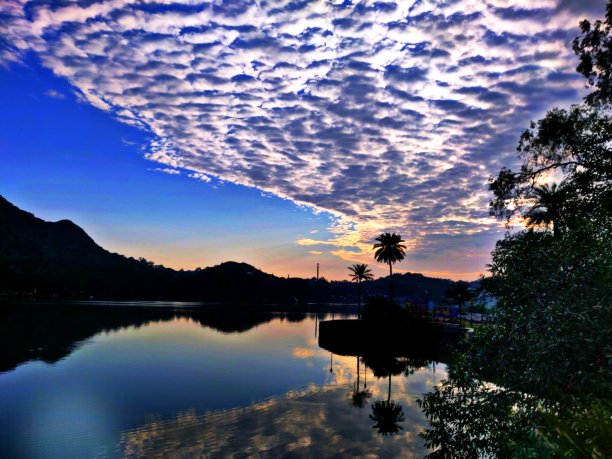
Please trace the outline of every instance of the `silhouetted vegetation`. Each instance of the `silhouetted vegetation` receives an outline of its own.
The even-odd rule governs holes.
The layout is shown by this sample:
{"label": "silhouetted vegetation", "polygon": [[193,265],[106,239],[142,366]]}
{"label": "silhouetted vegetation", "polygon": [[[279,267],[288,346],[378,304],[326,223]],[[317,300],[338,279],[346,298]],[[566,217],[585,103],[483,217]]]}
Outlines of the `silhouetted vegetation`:
{"label": "silhouetted vegetation", "polygon": [[567,199],[564,188],[554,183],[551,185],[534,186],[532,192],[531,198],[534,200],[534,204],[526,210],[524,215],[527,222],[527,227],[535,227],[544,226],[548,228],[552,224],[554,237],[559,237],[563,227],[563,216],[564,212],[563,207],[566,203]]}
{"label": "silhouetted vegetation", "polygon": [[[379,322],[384,321],[388,317],[390,318],[392,306],[388,303],[387,299],[383,296],[377,296],[373,296],[367,299],[364,310],[363,318],[370,322]],[[397,309],[397,306],[394,308]]]}
{"label": "silhouetted vegetation", "polygon": [[[27,212],[18,209],[0,196],[0,296],[70,299],[121,299],[267,303],[272,302],[289,304],[315,302],[359,302],[359,293],[350,281],[330,282],[324,279],[281,278],[261,271],[245,263],[229,262],[213,267],[188,271],[178,271],[155,264],[142,258],[138,260],[109,252],[96,244],[81,228],[67,220],[54,223],[44,221]],[[451,280],[430,278],[417,274],[408,273],[393,276],[398,295],[422,302],[426,291],[431,291],[434,298],[442,299]],[[379,294],[387,290],[388,280],[385,278],[369,281],[359,289],[367,296]]]}
{"label": "silhouetted vegetation", "polygon": [[[493,324],[476,331],[466,351],[452,368],[448,381],[424,396],[420,402],[431,424],[422,435],[430,448],[438,448],[428,457],[536,457],[541,458],[612,457],[612,250],[612,119],[610,115],[610,95],[612,3],[608,2],[606,20],[591,24],[582,22],[583,35],[573,43],[581,59],[578,69],[596,89],[582,104],[566,109],[553,109],[521,135],[518,151],[523,164],[517,173],[504,168],[491,183],[491,213],[512,223],[515,216],[526,221],[528,229],[506,234],[493,251],[489,277],[482,281],[483,289],[498,298]],[[561,178],[558,186],[546,186],[542,183],[550,176]]]}
{"label": "silhouetted vegetation", "polygon": [[373,280],[373,276],[370,269],[367,266],[367,264],[355,264],[347,268],[351,271],[350,277],[351,276],[352,281],[357,282],[358,292],[358,319],[362,318],[361,317],[361,310],[362,288],[362,281],[369,281]]}
{"label": "silhouetted vegetation", "polygon": [[72,222],[64,220],[55,223],[45,222],[13,206],[0,197],[0,290],[10,294],[36,293],[37,297],[116,299],[155,299],[264,302],[268,301],[291,302],[295,296],[307,298],[309,289],[308,282],[303,279],[283,279],[265,273],[247,264],[230,262],[215,267],[188,271],[175,271],[142,259],[137,260],[106,251],[95,243],[84,231]]}
{"label": "silhouetted vegetation", "polygon": [[612,4],[608,1],[604,20],[598,20],[593,23],[585,19],[580,24],[582,35],[573,40],[573,47],[580,60],[577,70],[585,77],[589,85],[596,89],[586,97],[586,101],[591,105],[603,105],[612,103]]}
{"label": "silhouetted vegetation", "polygon": [[376,238],[376,242],[373,247],[375,251],[375,260],[382,263],[387,263],[389,266],[389,302],[393,305],[393,275],[392,266],[394,263],[402,261],[405,257],[406,246],[401,243],[406,241],[404,241],[399,234],[393,233],[383,233]]}
{"label": "silhouetted vegetation", "polygon": [[470,288],[469,283],[460,281],[450,285],[446,293],[447,299],[458,304],[459,308],[459,322],[461,325],[462,321],[463,308],[466,303],[467,302],[474,298],[475,294]]}

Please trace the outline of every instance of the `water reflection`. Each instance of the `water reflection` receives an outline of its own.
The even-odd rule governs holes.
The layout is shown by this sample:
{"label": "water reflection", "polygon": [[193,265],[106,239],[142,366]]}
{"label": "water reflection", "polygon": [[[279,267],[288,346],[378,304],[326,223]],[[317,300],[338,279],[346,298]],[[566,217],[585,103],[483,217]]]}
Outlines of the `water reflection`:
{"label": "water reflection", "polygon": [[376,401],[372,406],[372,413],[369,418],[376,422],[373,427],[381,434],[385,436],[397,434],[403,427],[399,424],[405,420],[402,406],[398,403],[388,400],[384,401]]}
{"label": "water reflection", "polygon": [[151,323],[167,322],[179,318],[188,318],[202,325],[223,333],[243,333],[275,319],[298,323],[310,317],[326,317],[329,313],[321,312],[274,311],[274,308],[255,305],[233,305],[197,307],[197,304],[181,303],[179,307],[163,307],[159,304],[131,302],[119,305],[113,305],[92,303],[56,304],[28,304],[0,305],[0,349],[4,349],[0,356],[0,373],[12,370],[19,365],[32,360],[38,360],[48,363],[54,363],[64,358],[94,335],[103,332],[111,332],[126,329],[138,329]]}
{"label": "water reflection", "polygon": [[[401,433],[405,419],[404,409],[401,401],[392,399],[392,377],[402,375],[406,378],[423,368],[432,368],[432,387],[435,383],[435,364],[449,354],[451,348],[458,343],[455,339],[448,339],[441,336],[431,336],[416,328],[403,329],[392,325],[388,327],[361,321],[326,322],[319,337],[319,344],[327,350],[348,356],[356,355],[356,368],[357,380],[351,394],[351,401],[354,406],[361,408],[366,405],[366,399],[372,395],[365,387],[362,391],[359,383],[361,362],[372,371],[373,375],[380,380],[384,379],[388,382],[386,399],[375,400],[371,405],[369,419],[374,422],[372,428],[383,437],[392,437]],[[365,335],[370,339],[363,339]]]}
{"label": "water reflection", "polygon": [[[372,406],[372,412],[370,415],[370,419],[376,422],[373,427],[379,433],[385,436],[397,434],[402,428],[401,424],[404,420],[403,408],[400,404],[391,400],[392,381],[391,376],[400,374],[405,370],[406,366],[400,359],[386,356],[381,359],[377,363],[383,362],[383,365],[378,367],[379,373],[382,368],[382,374],[387,373],[388,379],[388,386],[387,399],[383,401],[376,401]],[[374,373],[376,376],[376,369]]]}
{"label": "water reflection", "polygon": [[[344,377],[350,369],[351,364],[345,356],[334,356],[333,374],[338,377],[322,386],[312,385],[301,391],[295,391],[246,407],[238,407],[223,411],[199,413],[195,410],[178,414],[175,418],[167,421],[157,420],[143,425],[136,429],[123,432],[121,439],[122,449],[126,457],[137,457],[168,454],[178,457],[226,457],[242,453],[246,456],[265,457],[327,457],[336,454],[342,457],[424,457],[426,451],[417,435],[426,424],[414,399],[431,382],[429,369],[416,370],[414,380],[408,381],[402,376],[374,380],[368,393],[383,397],[387,400],[374,402],[371,414],[353,408],[352,403],[346,403],[346,384]],[[396,385],[399,393],[393,397],[399,401],[390,401],[389,380]],[[405,431],[399,426],[405,423]]]}
{"label": "water reflection", "polygon": [[361,357],[357,355],[356,360],[357,364],[356,375],[356,380],[354,383],[353,390],[351,396],[352,403],[355,407],[362,408],[364,407],[367,399],[371,398],[372,394],[367,388],[367,368],[364,368],[363,372],[364,374],[364,384],[362,389],[360,383],[360,379],[362,371],[360,365]]}
{"label": "water reflection", "polygon": [[[12,370],[0,375],[0,457],[65,457],[118,456],[131,457],[171,455],[175,457],[248,455],[266,457],[327,457],[335,453],[341,456],[421,457],[427,453],[418,434],[427,423],[415,399],[433,385],[433,375],[429,361],[417,358],[376,354],[360,355],[340,355],[320,347],[312,331],[324,315],[253,310],[227,316],[221,311],[185,311],[155,308],[136,311],[72,307],[3,311],[0,320],[0,345],[9,351],[0,358],[1,369]],[[438,377],[444,377],[444,367],[438,369]]]}

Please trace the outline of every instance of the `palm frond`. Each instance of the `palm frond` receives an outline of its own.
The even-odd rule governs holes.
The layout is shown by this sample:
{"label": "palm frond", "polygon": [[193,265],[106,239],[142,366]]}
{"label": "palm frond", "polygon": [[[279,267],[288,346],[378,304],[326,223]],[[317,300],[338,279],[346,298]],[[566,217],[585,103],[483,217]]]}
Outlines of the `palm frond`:
{"label": "palm frond", "polygon": [[370,269],[368,268],[367,264],[354,264],[354,265],[347,267],[351,272],[349,275],[353,281],[357,281],[357,282],[370,280],[374,279]]}
{"label": "palm frond", "polygon": [[402,261],[405,257],[405,253],[407,249],[406,245],[402,244],[404,241],[399,234],[393,233],[383,233],[375,239],[376,242],[373,247],[375,251],[375,257],[376,261],[384,263],[394,263]]}

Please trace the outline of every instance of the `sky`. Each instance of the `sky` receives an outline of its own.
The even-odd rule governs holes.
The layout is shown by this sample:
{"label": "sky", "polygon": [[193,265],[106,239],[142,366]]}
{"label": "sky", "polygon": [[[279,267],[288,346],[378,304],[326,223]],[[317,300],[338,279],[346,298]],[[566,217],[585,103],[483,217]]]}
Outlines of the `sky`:
{"label": "sky", "polygon": [[0,196],[46,220],[72,219],[106,249],[179,269],[211,266],[228,260],[243,261],[280,276],[314,276],[317,262],[327,279],[347,279],[347,266],[361,261],[370,264],[376,275],[386,275],[386,268],[372,260],[372,240],[382,232],[398,232],[406,239],[407,255],[396,271],[420,272],[431,276],[471,280],[484,273],[495,243],[507,229],[488,214],[488,179],[503,167],[517,167],[516,146],[521,131],[551,108],[578,103],[585,94],[584,80],[578,75],[570,41],[579,34],[578,21],[603,17],[604,0],[289,1],[239,0],[83,1],[0,1]]}

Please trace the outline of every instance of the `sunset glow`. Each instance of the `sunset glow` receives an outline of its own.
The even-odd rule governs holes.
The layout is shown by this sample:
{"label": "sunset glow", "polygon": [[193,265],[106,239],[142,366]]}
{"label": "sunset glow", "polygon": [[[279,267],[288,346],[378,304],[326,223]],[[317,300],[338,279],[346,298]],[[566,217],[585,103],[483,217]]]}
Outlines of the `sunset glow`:
{"label": "sunset glow", "polygon": [[[503,166],[515,166],[517,138],[529,119],[538,119],[551,106],[566,106],[580,101],[585,89],[571,46],[581,18],[602,16],[604,1],[528,0],[369,2],[218,1],[205,3],[183,0],[155,2],[119,0],[79,3],[10,0],[0,3],[0,123],[0,195],[48,220],[68,218],[83,227],[102,247],[131,256],[143,257],[176,269],[191,269],[230,260],[243,261],[280,276],[314,276],[317,261],[327,279],[347,279],[346,265],[355,262],[373,263],[371,248],[373,238],[385,230],[401,233],[408,245],[407,259],[396,268],[433,276],[472,280],[485,271],[495,241],[504,233],[504,226],[488,215],[487,180]],[[379,266],[374,273],[385,276],[386,267]]]}

